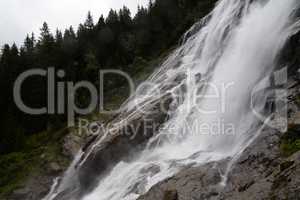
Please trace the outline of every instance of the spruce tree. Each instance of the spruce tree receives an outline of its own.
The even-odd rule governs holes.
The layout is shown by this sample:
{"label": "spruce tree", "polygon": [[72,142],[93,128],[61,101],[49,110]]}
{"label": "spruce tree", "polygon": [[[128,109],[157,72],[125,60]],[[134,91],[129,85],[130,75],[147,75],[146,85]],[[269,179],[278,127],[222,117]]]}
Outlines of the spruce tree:
{"label": "spruce tree", "polygon": [[90,11],[89,11],[87,15],[87,18],[84,24],[84,27],[89,30],[92,30],[94,27],[94,23],[93,18]]}

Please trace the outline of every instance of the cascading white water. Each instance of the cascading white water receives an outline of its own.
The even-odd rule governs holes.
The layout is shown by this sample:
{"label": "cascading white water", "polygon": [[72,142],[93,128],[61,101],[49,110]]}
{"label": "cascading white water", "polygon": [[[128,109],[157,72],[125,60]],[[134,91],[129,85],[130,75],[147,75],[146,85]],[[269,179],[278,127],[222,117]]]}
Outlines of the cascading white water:
{"label": "cascading white water", "polygon": [[[200,30],[185,40],[184,44],[176,50],[154,74],[148,80],[152,86],[142,91],[143,95],[137,93],[122,106],[128,115],[123,117],[122,121],[128,120],[138,112],[137,105],[145,109],[152,102],[159,99],[167,94],[171,94],[174,98],[169,111],[169,119],[162,125],[158,134],[149,141],[148,146],[135,160],[128,163],[120,161],[105,177],[101,179],[97,187],[89,194],[85,196],[82,200],[133,200],[146,192],[155,184],[174,174],[187,165],[200,165],[212,161],[233,157],[240,153],[256,135],[260,128],[261,123],[253,113],[250,106],[253,87],[270,75],[276,64],[276,58],[287,39],[299,28],[299,23],[291,16],[300,3],[298,0],[263,0],[259,1],[245,0],[220,0],[210,14],[191,29],[189,33],[194,32],[197,26],[201,26]],[[256,107],[262,109],[266,103],[266,96],[260,96],[259,103]],[[263,81],[266,86],[268,81]],[[182,77],[178,82],[178,77]]]}

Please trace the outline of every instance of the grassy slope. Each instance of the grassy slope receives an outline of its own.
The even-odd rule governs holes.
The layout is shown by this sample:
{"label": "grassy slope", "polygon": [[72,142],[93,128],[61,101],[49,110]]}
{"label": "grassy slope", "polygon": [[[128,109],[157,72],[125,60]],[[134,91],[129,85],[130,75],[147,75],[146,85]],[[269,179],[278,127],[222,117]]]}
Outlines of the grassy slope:
{"label": "grassy slope", "polygon": [[[280,148],[283,156],[288,157],[299,151],[300,151],[300,125],[298,124],[293,124],[293,123],[289,125],[288,130],[283,136],[281,139],[281,141]],[[300,95],[298,94],[294,102],[297,107],[300,108]]]}
{"label": "grassy slope", "polygon": [[299,126],[294,125],[290,127],[289,127],[288,131],[285,133],[281,140],[281,142],[280,146],[283,156],[288,157],[297,152],[300,151],[300,139]]}
{"label": "grassy slope", "polygon": [[56,162],[62,167],[67,167],[69,163],[69,159],[62,154],[61,147],[62,149],[61,142],[62,138],[67,134],[67,128],[59,131],[50,133],[44,132],[34,135],[28,138],[26,146],[22,152],[16,152],[6,155],[0,157],[0,199],[4,198],[8,194],[19,187],[25,181],[27,177],[34,174],[45,173],[45,166],[49,165],[52,162]]}

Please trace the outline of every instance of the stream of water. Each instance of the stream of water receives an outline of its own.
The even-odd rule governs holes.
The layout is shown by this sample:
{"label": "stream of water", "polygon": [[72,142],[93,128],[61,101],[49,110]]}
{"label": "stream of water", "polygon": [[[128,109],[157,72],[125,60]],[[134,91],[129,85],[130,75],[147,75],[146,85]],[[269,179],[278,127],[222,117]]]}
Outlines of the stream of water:
{"label": "stream of water", "polygon": [[[122,161],[115,165],[109,173],[102,178],[92,192],[84,196],[81,200],[133,200],[145,193],[155,184],[173,175],[186,166],[197,166],[208,162],[221,160],[227,158],[233,158],[243,151],[256,136],[261,128],[263,121],[254,114],[253,109],[257,112],[263,112],[268,98],[267,92],[260,95],[253,95],[254,88],[258,85],[263,88],[270,86],[270,77],[276,65],[276,60],[287,39],[299,29],[299,21],[292,16],[300,4],[299,0],[220,0],[212,12],[194,26],[185,34],[182,45],[170,55],[162,65],[147,81],[151,83],[153,87],[149,87],[143,90],[143,95],[137,93],[122,106],[125,112],[130,114],[122,119],[131,118],[137,111],[137,104],[147,109],[147,105],[167,94],[174,97],[168,112],[168,120],[162,125],[158,134],[149,141],[147,147],[131,162]],[[56,195],[48,195],[48,200]],[[251,106],[252,101],[256,104]]]}

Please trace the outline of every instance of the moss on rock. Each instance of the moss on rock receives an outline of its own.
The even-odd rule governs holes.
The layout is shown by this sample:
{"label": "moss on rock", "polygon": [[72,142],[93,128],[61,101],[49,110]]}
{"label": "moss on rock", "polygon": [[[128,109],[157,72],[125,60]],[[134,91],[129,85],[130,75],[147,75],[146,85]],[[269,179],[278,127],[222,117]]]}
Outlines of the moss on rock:
{"label": "moss on rock", "polygon": [[282,154],[287,157],[292,155],[300,150],[300,126],[298,125],[291,125],[288,130],[284,135],[281,140],[281,142],[280,146]]}

